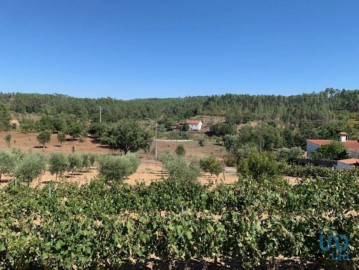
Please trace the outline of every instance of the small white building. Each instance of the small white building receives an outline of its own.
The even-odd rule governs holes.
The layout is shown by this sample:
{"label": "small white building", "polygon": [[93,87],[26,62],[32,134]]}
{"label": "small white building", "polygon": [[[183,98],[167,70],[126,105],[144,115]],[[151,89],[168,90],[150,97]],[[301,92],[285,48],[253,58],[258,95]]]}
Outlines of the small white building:
{"label": "small white building", "polygon": [[359,159],[353,158],[351,158],[349,159],[338,160],[337,163],[337,169],[352,169],[356,166],[359,166]]}
{"label": "small white building", "polygon": [[201,130],[202,126],[202,124],[203,124],[201,120],[187,120],[186,122],[189,126],[190,130],[194,130],[197,131]]}

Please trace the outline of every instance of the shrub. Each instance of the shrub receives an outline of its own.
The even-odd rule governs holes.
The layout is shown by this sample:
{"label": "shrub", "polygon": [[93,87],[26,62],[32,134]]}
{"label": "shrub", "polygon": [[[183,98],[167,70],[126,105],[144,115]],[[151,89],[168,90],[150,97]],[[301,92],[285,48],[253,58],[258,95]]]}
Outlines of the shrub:
{"label": "shrub", "polygon": [[299,158],[303,156],[304,151],[299,147],[293,147],[291,148],[282,148],[278,149],[277,155],[279,159],[281,159],[287,162],[292,162],[297,158]]}
{"label": "shrub", "polygon": [[160,156],[160,159],[164,165],[165,169],[168,171],[169,177],[170,179],[179,180],[192,181],[196,181],[198,177],[200,174],[200,168],[197,160],[192,160],[188,165],[182,156],[177,156],[172,153],[168,152]]}
{"label": "shrub", "polygon": [[336,160],[345,159],[349,157],[349,156],[346,149],[343,144],[339,142],[334,141],[330,143],[331,144],[321,146],[320,148],[315,151],[311,153],[311,157],[315,159],[323,159]]}
{"label": "shrub", "polygon": [[110,156],[104,156],[100,158],[99,163],[100,166],[99,169],[100,174],[108,181],[121,181],[127,176],[133,173],[137,170],[139,163],[139,159],[133,154],[126,154],[128,155],[118,157]]}
{"label": "shrub", "polygon": [[206,139],[203,138],[199,139],[198,144],[202,147],[206,146],[205,145],[205,140]]}
{"label": "shrub", "polygon": [[211,156],[204,158],[200,160],[200,166],[203,171],[208,172],[212,175],[213,174],[214,174],[218,177],[219,174],[224,171],[224,167],[222,163],[216,159],[214,155],[211,155]]}
{"label": "shrub", "polygon": [[182,131],[186,131],[184,132],[189,131],[190,127],[188,123],[185,123],[182,128]]}
{"label": "shrub", "polygon": [[4,138],[5,141],[8,145],[9,148],[11,144],[12,135],[11,134],[7,134]]}
{"label": "shrub", "polygon": [[90,166],[94,166],[96,162],[98,157],[96,156],[98,155],[92,154],[89,155]]}
{"label": "shrub", "polygon": [[131,174],[137,171],[138,168],[140,164],[140,161],[136,154],[132,153],[131,153],[127,154],[127,155],[122,158],[124,158],[128,159],[130,163],[129,174]]}
{"label": "shrub", "polygon": [[263,175],[273,176],[278,174],[278,164],[273,153],[266,152],[262,153],[256,152],[258,151],[254,151],[246,158],[240,160],[237,170],[241,176],[253,176],[255,179]]}
{"label": "shrub", "polygon": [[177,146],[175,151],[178,156],[184,156],[186,153],[184,146],[182,144]]}
{"label": "shrub", "polygon": [[227,123],[219,123],[215,124],[210,127],[210,131],[212,135],[218,136],[222,136],[222,137],[229,134],[230,135],[232,135],[236,133],[236,130],[234,125],[231,125]]}

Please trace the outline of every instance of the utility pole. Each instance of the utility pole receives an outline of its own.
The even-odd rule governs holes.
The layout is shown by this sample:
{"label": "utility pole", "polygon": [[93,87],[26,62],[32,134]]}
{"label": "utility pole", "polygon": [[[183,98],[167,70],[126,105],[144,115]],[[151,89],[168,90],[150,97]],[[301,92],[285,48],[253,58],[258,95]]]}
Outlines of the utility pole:
{"label": "utility pole", "polygon": [[157,148],[158,147],[157,142],[157,122],[155,125],[155,159],[157,160],[158,155]]}
{"label": "utility pole", "polygon": [[100,104],[100,124],[102,121],[102,106]]}

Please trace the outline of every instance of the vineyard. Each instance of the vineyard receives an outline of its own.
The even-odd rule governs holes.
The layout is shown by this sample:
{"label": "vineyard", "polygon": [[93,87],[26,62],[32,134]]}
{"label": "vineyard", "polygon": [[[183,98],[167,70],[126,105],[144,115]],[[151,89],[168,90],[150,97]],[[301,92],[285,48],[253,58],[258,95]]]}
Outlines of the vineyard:
{"label": "vineyard", "polygon": [[[202,261],[204,270],[208,260],[219,262],[231,261],[236,269],[258,267],[268,264],[274,267],[279,258],[292,258],[302,266],[312,263],[328,268],[353,269],[359,267],[359,194],[359,182],[357,173],[334,173],[328,178],[302,181],[293,187],[280,177],[249,179],[240,178],[234,185],[204,186],[195,181],[182,178],[171,178],[145,186],[141,184],[133,186],[106,182],[99,179],[81,187],[73,184],[62,184],[41,189],[30,188],[19,183],[10,185],[0,191],[0,267],[22,269],[87,269],[91,268],[106,269],[147,262],[151,258],[166,262],[172,270],[179,261],[186,265],[192,259]],[[332,233],[347,235],[350,244],[346,252],[350,260],[334,260],[331,254],[335,252],[334,243],[329,251],[325,252],[320,249],[320,231],[327,235]]]}

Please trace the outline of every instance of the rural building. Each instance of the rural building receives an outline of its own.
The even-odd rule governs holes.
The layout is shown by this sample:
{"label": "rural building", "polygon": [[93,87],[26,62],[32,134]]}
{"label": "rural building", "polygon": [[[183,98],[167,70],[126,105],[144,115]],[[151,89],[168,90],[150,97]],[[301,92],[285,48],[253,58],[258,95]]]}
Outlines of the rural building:
{"label": "rural building", "polygon": [[202,126],[202,124],[203,124],[201,120],[187,120],[186,122],[189,126],[190,130],[194,130],[198,131],[201,130]]}
{"label": "rural building", "polygon": [[349,159],[338,160],[337,162],[337,164],[336,168],[339,169],[352,169],[357,166],[359,166],[359,159],[353,158],[351,158]]}
{"label": "rural building", "polygon": [[[343,145],[346,149],[349,155],[353,158],[359,158],[359,142],[354,140],[348,140],[348,134],[342,131],[339,135],[339,140]],[[315,151],[323,145],[331,144],[332,140],[326,140],[308,139],[307,142],[307,149],[306,147],[307,152],[307,156],[308,156],[313,152]]]}

